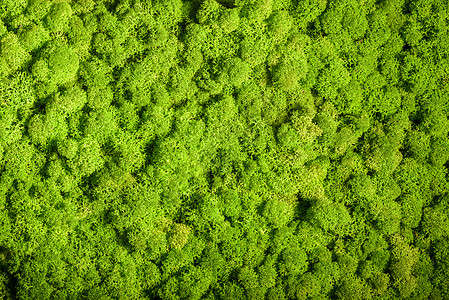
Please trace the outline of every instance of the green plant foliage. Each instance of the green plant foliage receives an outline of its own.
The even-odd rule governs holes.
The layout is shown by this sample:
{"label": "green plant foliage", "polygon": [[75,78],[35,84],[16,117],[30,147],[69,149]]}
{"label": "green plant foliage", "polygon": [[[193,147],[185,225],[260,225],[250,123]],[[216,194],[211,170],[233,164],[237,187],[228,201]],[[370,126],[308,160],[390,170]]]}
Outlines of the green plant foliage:
{"label": "green plant foliage", "polygon": [[104,163],[102,156],[101,149],[98,141],[89,136],[86,137],[86,138],[80,141],[78,148],[78,152],[75,156],[75,158],[69,161],[68,164],[70,168],[75,170],[78,176],[87,176],[100,169]]}
{"label": "green plant foliage", "polygon": [[268,31],[271,37],[275,43],[279,41],[285,40],[289,33],[293,25],[293,21],[291,17],[287,11],[281,10],[271,15],[268,20]]}
{"label": "green plant foliage", "polygon": [[225,63],[224,70],[225,70],[227,74],[227,79],[222,79],[227,81],[238,88],[242,86],[246,81],[248,81],[250,76],[251,70],[247,63],[238,58],[234,58],[236,59],[227,60]]}
{"label": "green plant foliage", "polygon": [[57,32],[64,31],[67,27],[71,16],[73,12],[71,7],[69,3],[65,1],[59,1],[53,3],[49,12],[44,19],[44,23],[49,30],[53,32]]}
{"label": "green plant foliage", "polygon": [[294,211],[294,207],[291,203],[287,203],[283,201],[272,200],[266,203],[264,210],[264,215],[266,219],[276,227],[283,226],[287,224],[292,219]]}
{"label": "green plant foliage", "polygon": [[223,12],[218,21],[219,25],[224,32],[228,34],[232,32],[238,28],[240,23],[239,10],[237,9],[228,9],[224,11]]}
{"label": "green plant foliage", "polygon": [[343,204],[339,203],[316,203],[310,210],[310,217],[312,220],[312,222],[316,222],[318,226],[322,227],[325,230],[329,230],[339,232],[344,232],[344,228],[351,222],[351,218],[348,211]]}
{"label": "green plant foliage", "polygon": [[449,232],[448,230],[449,218],[447,211],[447,196],[446,199],[442,199],[440,203],[432,207],[428,207],[424,210],[423,215],[423,223],[422,228],[424,233],[428,235],[432,240],[436,240],[448,236]]}
{"label": "green plant foliage", "polygon": [[318,78],[317,90],[323,98],[331,99],[336,98],[338,94],[338,90],[347,86],[350,81],[350,75],[346,68],[343,65],[343,61],[340,59],[332,59],[321,71]]}
{"label": "green plant foliage", "polygon": [[448,168],[449,154],[448,9],[447,0],[331,0],[157,0],[153,1],[73,0],[0,0],[0,299],[6,299],[332,299],[449,299],[449,193]]}
{"label": "green plant foliage", "polygon": [[63,117],[59,115],[56,112],[52,114],[40,115],[34,115],[29,122],[28,127],[28,132],[33,142],[41,146],[45,147],[54,142],[59,140],[63,140],[67,136],[68,132],[67,124]]}
{"label": "green plant foliage", "polygon": [[1,38],[0,43],[0,58],[4,61],[6,70],[2,71],[3,75],[8,75],[9,72],[13,72],[23,67],[31,58],[29,52],[24,49],[20,44],[18,37],[13,33],[8,33]]}
{"label": "green plant foliage", "polygon": [[299,275],[303,273],[307,270],[307,264],[308,266],[307,260],[308,258],[306,253],[297,243],[296,245],[292,244],[288,244],[286,249],[282,252],[280,261],[279,270],[280,275],[284,276],[288,275],[292,275],[294,276]]}
{"label": "green plant foliage", "polygon": [[49,110],[55,110],[60,113],[71,114],[76,112],[82,109],[87,100],[86,94],[84,90],[77,85],[76,85],[61,93],[63,94],[56,94],[52,102],[48,106]]}
{"label": "green plant foliage", "polygon": [[[39,79],[43,77],[43,81],[48,80],[49,83],[53,83],[59,85],[63,85],[75,80],[79,66],[79,58],[75,51],[66,45],[58,43],[54,43],[47,46],[43,52],[45,57],[42,62],[37,62],[38,64],[36,74]],[[48,68],[48,71],[44,70]]]}
{"label": "green plant foliage", "polygon": [[347,276],[343,281],[336,291],[336,294],[339,299],[346,299],[349,297],[355,299],[367,299],[371,298],[370,290],[366,282],[364,282],[361,278],[353,276]]}
{"label": "green plant foliage", "polygon": [[392,252],[392,261],[390,267],[392,277],[394,281],[394,285],[398,290],[400,297],[407,297],[413,292],[417,285],[416,278],[412,274],[413,266],[417,263],[419,254],[418,250],[406,244],[402,236],[394,235],[392,238],[393,251]]}
{"label": "green plant foliage", "polygon": [[272,79],[275,84],[281,89],[287,91],[291,91],[297,88],[299,81],[305,78],[308,71],[308,67],[305,54],[302,53],[301,57],[290,62],[284,61],[281,62],[273,68],[272,75]]}
{"label": "green plant foliage", "polygon": [[26,50],[30,52],[39,49],[46,42],[50,40],[50,36],[49,34],[45,29],[45,28],[39,25],[32,25],[20,32],[19,39],[19,40],[21,44]]}
{"label": "green plant foliage", "polygon": [[26,9],[27,5],[27,1],[25,0],[21,0],[17,1],[4,1],[0,2],[0,18],[6,20],[11,21],[11,20],[19,15]]}

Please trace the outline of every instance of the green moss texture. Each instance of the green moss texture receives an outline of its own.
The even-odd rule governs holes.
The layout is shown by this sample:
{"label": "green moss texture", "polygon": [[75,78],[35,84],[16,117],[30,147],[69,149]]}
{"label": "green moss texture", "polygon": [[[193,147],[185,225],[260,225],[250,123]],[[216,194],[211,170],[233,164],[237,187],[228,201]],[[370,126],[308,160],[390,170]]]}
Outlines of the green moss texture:
{"label": "green moss texture", "polygon": [[364,299],[449,299],[449,0],[19,0],[0,0],[0,300],[27,299],[105,299],[211,300]]}

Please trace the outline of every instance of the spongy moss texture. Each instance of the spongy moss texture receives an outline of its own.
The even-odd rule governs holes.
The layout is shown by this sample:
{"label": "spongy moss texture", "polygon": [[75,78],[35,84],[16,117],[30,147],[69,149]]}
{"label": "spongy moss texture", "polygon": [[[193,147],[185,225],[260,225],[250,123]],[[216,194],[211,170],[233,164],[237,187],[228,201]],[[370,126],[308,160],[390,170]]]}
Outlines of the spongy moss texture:
{"label": "spongy moss texture", "polygon": [[102,0],[0,0],[0,299],[210,299],[253,300],[312,299],[449,299],[449,185],[448,180],[449,132],[449,0]]}

